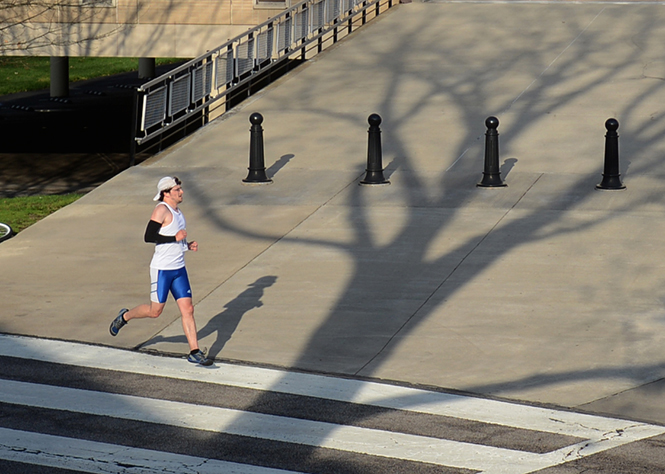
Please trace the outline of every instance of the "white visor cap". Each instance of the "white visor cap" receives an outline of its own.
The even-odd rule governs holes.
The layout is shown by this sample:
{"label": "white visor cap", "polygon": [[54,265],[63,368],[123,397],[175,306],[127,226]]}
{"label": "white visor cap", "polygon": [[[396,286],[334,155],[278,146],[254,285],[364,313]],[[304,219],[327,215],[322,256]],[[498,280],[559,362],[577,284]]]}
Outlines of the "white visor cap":
{"label": "white visor cap", "polygon": [[165,177],[160,179],[157,186],[158,191],[152,201],[158,201],[161,196],[161,192],[174,188],[177,184],[173,177]]}

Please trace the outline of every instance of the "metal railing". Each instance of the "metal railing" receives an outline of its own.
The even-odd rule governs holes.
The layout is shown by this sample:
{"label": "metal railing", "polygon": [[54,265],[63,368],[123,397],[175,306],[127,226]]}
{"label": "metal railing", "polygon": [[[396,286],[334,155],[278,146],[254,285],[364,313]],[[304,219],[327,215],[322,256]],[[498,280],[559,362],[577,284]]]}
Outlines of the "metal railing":
{"label": "metal railing", "polygon": [[238,99],[238,94],[251,94],[252,82],[263,78],[273,70],[291,60],[305,60],[319,53],[328,46],[393,6],[393,0],[305,0],[220,46],[142,85],[136,89],[131,150],[132,165],[137,147],[158,138],[163,139],[172,131],[181,130],[190,122],[197,122],[199,126],[206,124],[213,109],[219,116],[231,108]]}

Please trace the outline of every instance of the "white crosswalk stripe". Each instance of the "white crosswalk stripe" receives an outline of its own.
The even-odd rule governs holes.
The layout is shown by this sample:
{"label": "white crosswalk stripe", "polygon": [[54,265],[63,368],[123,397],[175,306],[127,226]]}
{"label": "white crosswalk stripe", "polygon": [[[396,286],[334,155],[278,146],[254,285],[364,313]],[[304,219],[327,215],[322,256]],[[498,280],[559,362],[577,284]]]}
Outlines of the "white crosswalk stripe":
{"label": "white crosswalk stripe", "polygon": [[[354,426],[278,414],[254,412],[234,408],[123,393],[115,393],[5,378],[0,379],[0,404],[126,420],[135,423],[143,423],[279,443],[384,459],[486,473],[526,473],[553,466],[629,443],[665,433],[665,427],[610,418],[372,382],[229,364],[217,364],[215,369],[206,369],[189,364],[183,360],[103,347],[15,336],[0,336],[0,357],[14,357],[81,368],[154,377],[216,386],[332,401],[387,410],[391,412],[450,418],[531,433],[566,440],[554,449],[536,452],[505,446],[492,446],[424,434],[398,432],[381,427]],[[48,434],[31,433],[0,425],[0,460],[56,466],[58,462],[70,469],[85,472],[221,472],[263,474],[298,471],[278,465],[264,467],[199,456],[194,456],[88,440],[81,440]]]}
{"label": "white crosswalk stripe", "polygon": [[120,472],[127,474],[166,474],[170,473],[177,474],[288,474],[293,471],[289,471],[245,465],[234,463],[121,446],[29,432],[0,428],[0,459],[30,464],[34,464],[62,468],[90,473],[113,474]]}

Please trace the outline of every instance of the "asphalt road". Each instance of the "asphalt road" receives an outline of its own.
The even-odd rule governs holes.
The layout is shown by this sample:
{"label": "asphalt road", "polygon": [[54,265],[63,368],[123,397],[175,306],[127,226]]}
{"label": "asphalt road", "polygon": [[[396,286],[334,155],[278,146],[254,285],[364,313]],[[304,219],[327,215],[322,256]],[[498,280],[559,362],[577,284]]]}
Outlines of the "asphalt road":
{"label": "asphalt road", "polygon": [[494,473],[663,472],[665,464],[663,427],[419,388],[232,364],[218,364],[209,370],[189,364],[182,358],[171,358],[88,345],[0,335],[0,472],[22,473],[107,472],[227,472],[253,474],[300,473]]}

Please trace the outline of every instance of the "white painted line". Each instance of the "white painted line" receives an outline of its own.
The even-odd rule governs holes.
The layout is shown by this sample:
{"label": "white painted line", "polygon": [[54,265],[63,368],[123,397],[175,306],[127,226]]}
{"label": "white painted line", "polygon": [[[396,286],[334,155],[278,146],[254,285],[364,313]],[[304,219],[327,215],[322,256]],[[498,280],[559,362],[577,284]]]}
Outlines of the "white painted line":
{"label": "white painted line", "polygon": [[455,166],[456,163],[460,161],[467,152],[468,152],[469,148],[468,148],[464,150],[464,151],[445,171],[447,172]]}
{"label": "white painted line", "polygon": [[0,386],[0,402],[12,404],[118,418],[249,437],[339,450],[343,451],[482,471],[500,466],[537,462],[538,454],[386,431],[248,412],[230,409],[124,395],[3,380]]}
{"label": "white painted line", "polygon": [[472,397],[449,394],[379,383],[228,364],[216,363],[217,369],[211,370],[192,365],[183,359],[163,357],[111,348],[67,342],[15,336],[0,335],[0,355],[40,360],[85,367],[174,378],[229,386],[271,391],[436,415],[448,416],[462,419],[544,432],[568,435],[588,439],[601,439],[607,432],[620,431],[641,425],[628,421]]}
{"label": "white painted line", "polygon": [[281,470],[156,451],[36,433],[0,428],[0,459],[36,465],[54,467],[97,474],[221,474],[286,474],[294,472]]}

